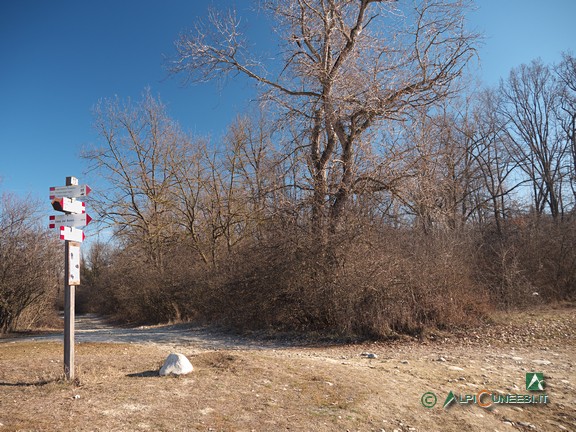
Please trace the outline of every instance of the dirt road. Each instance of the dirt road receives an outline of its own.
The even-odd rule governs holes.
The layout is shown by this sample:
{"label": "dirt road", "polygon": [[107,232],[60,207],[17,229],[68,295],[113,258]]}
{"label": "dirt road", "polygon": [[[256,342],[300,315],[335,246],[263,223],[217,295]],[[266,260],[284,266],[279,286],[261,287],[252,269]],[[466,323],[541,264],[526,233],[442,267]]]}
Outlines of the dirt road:
{"label": "dirt road", "polygon": [[[80,343],[110,343],[147,344],[178,348],[184,346],[188,347],[192,346],[200,350],[229,349],[261,349],[277,347],[281,344],[277,341],[270,341],[253,339],[231,335],[230,333],[220,332],[209,328],[188,324],[130,327],[114,326],[101,317],[93,314],[75,316],[75,342]],[[17,339],[30,342],[57,342],[63,340],[63,333],[48,332],[39,334],[21,335],[14,335],[10,338],[0,339],[0,343],[13,342]]]}
{"label": "dirt road", "polygon": [[[202,431],[403,431],[576,431],[576,309],[572,306],[496,317],[496,323],[457,334],[430,334],[426,339],[364,344],[301,346],[293,342],[238,338],[201,328],[184,325],[128,329],[113,328],[95,317],[80,318],[77,322],[77,381],[73,386],[61,380],[61,334],[3,341],[0,348],[0,432],[16,430],[111,431],[153,430]],[[159,378],[155,372],[170,351],[179,351],[188,356],[196,369],[191,375],[179,378]]]}

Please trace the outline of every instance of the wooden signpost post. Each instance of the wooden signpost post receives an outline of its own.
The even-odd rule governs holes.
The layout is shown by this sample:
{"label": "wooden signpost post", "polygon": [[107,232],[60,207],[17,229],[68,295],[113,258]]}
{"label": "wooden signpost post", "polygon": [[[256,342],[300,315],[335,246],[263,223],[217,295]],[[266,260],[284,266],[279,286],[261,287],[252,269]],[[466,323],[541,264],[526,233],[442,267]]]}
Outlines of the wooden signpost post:
{"label": "wooden signpost post", "polygon": [[90,188],[86,185],[78,185],[78,179],[74,177],[66,177],[66,187],[50,187],[50,198],[54,210],[61,212],[65,215],[50,216],[50,228],[59,228],[60,238],[65,241],[65,269],[64,286],[65,298],[64,331],[64,371],[67,380],[73,380],[75,373],[74,343],[75,293],[75,286],[80,285],[80,244],[85,238],[83,231],[77,228],[88,224],[92,220],[85,212],[85,204],[75,199],[90,194]]}

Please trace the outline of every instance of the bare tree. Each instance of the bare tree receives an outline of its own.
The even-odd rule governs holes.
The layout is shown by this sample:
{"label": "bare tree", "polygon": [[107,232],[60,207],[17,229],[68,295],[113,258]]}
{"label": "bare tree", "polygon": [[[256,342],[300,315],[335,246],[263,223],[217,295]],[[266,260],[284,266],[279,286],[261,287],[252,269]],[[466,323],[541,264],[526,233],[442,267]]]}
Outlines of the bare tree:
{"label": "bare tree", "polygon": [[212,10],[206,23],[199,22],[192,33],[183,35],[176,43],[178,56],[171,66],[172,73],[184,74],[190,82],[202,82],[231,74],[242,74],[257,82],[263,90],[263,97],[276,102],[292,117],[299,119],[303,142],[296,143],[307,149],[313,185],[312,219],[318,231],[336,227],[353,194],[357,175],[357,156],[362,138],[382,121],[401,118],[407,110],[432,104],[455,91],[454,83],[473,54],[476,37],[464,29],[465,1],[426,0],[411,3],[368,0],[353,2],[342,0],[264,1],[263,6],[276,20],[282,55],[280,62],[269,66],[276,73],[268,72],[262,62],[257,61],[240,31],[240,21],[235,12],[220,13]]}
{"label": "bare tree", "polygon": [[558,89],[553,72],[538,59],[529,65],[523,65],[511,71],[509,78],[501,83],[500,90],[503,100],[501,112],[507,123],[507,132],[510,143],[509,153],[531,182],[534,210],[540,215],[547,207],[554,219],[562,215],[562,185],[564,164],[567,148],[564,140],[559,139],[557,118],[556,116],[559,99]]}
{"label": "bare tree", "polygon": [[38,221],[37,204],[29,199],[21,199],[13,195],[3,194],[0,204],[0,333],[14,330],[19,323],[19,319],[26,310],[39,305],[43,308],[54,308],[58,283],[62,266],[57,254],[58,248],[57,238],[39,225]]}
{"label": "bare tree", "polygon": [[83,153],[93,170],[107,180],[108,187],[92,198],[103,222],[112,227],[121,239],[144,250],[150,262],[161,272],[165,269],[165,255],[171,246],[177,244],[186,246],[193,251],[195,259],[210,267],[215,267],[221,250],[230,251],[263,217],[266,193],[273,183],[270,137],[263,120],[258,124],[241,118],[232,125],[222,146],[211,146],[207,140],[190,138],[169,117],[163,104],[147,90],[138,103],[122,102],[118,99],[102,101],[95,109],[95,123],[103,145]]}
{"label": "bare tree", "polygon": [[559,79],[560,103],[559,115],[562,129],[565,135],[564,138],[567,142],[571,161],[569,169],[570,173],[570,184],[575,202],[576,200],[576,58],[572,55],[564,53],[562,60],[556,67],[556,72]]}
{"label": "bare tree", "polygon": [[509,216],[510,210],[509,206],[510,194],[523,183],[512,181],[512,175],[517,165],[508,152],[509,145],[506,130],[506,120],[499,115],[501,101],[499,92],[488,89],[481,92],[478,96],[479,101],[472,114],[472,120],[473,126],[471,132],[475,144],[472,153],[482,177],[483,189],[486,198],[479,198],[478,209],[488,207],[491,218],[495,224],[497,232],[501,233],[503,220]]}
{"label": "bare tree", "polygon": [[397,193],[407,210],[408,214],[413,216],[415,225],[425,232],[430,232],[435,227],[454,229],[462,227],[475,213],[477,205],[477,195],[480,188],[477,162],[473,158],[474,141],[469,129],[466,112],[461,112],[453,106],[440,105],[431,109],[423,109],[412,120],[403,125],[403,137],[405,152],[403,156],[405,180],[401,181]]}
{"label": "bare tree", "polygon": [[173,207],[172,194],[175,174],[172,164],[173,160],[183,161],[183,154],[176,156],[175,152],[185,150],[187,138],[167,115],[164,107],[159,100],[155,99],[148,89],[140,102],[133,104],[129,101],[124,103],[117,99],[101,101],[95,109],[95,126],[104,145],[85,152],[83,156],[91,163],[91,169],[103,177],[107,182],[107,188],[94,195],[93,201],[102,221],[113,227],[120,238],[129,239],[134,236],[145,249],[151,262],[160,270],[163,266],[163,255],[164,247],[174,234],[174,226],[171,212]]}

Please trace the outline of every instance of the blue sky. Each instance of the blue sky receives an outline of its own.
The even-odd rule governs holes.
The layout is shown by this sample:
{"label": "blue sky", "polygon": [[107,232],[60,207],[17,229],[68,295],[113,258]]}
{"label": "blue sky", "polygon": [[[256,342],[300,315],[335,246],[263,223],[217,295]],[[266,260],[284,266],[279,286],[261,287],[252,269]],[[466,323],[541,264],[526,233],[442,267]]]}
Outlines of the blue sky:
{"label": "blue sky", "polygon": [[[81,149],[95,142],[97,138],[91,126],[92,120],[91,109],[100,99],[113,96],[139,98],[145,87],[150,86],[154,94],[159,94],[172,117],[178,120],[184,129],[202,135],[218,136],[237,113],[242,112],[255,92],[244,82],[229,84],[222,89],[213,84],[183,88],[179,79],[169,78],[163,67],[163,55],[173,55],[173,41],[213,4],[220,6],[233,1],[169,0],[0,0],[0,192],[7,191],[23,196],[30,195],[46,202],[46,213],[50,213],[47,188],[64,184],[66,175],[73,175],[90,184],[90,178],[83,177],[85,166],[79,156]],[[562,51],[576,52],[576,26],[572,23],[576,12],[576,0],[477,0],[478,10],[469,16],[471,28],[484,33],[486,38],[479,52],[481,60],[480,76],[485,83],[493,86],[514,67],[540,57],[547,63],[557,62]],[[270,36],[258,15],[242,13],[247,17],[245,24],[258,39],[266,39]],[[242,11],[251,7],[252,2],[236,0],[235,5]]]}

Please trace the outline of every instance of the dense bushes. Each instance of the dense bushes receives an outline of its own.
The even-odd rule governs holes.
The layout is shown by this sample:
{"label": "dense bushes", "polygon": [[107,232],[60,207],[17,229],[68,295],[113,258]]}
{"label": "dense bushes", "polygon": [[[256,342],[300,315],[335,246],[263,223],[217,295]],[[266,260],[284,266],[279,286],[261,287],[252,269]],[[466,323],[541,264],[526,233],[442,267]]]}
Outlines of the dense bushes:
{"label": "dense bushes", "polygon": [[551,302],[565,300],[573,300],[576,296],[576,252],[573,246],[576,240],[576,225],[574,219],[567,219],[563,221],[555,221],[546,217],[533,216],[517,218],[510,220],[501,234],[490,230],[484,233],[481,246],[476,278],[489,290],[493,304],[503,309],[525,307],[543,302]]}
{"label": "dense bushes", "polygon": [[331,239],[329,254],[324,253],[322,247],[309,238],[302,239],[273,237],[264,245],[259,244],[247,247],[228,262],[227,282],[212,293],[207,303],[213,307],[209,312],[210,317],[224,320],[235,327],[278,328],[289,330],[304,330],[327,331],[340,334],[380,337],[396,332],[418,333],[428,326],[446,326],[468,322],[486,310],[487,298],[482,287],[476,286],[470,272],[472,267],[460,243],[448,238],[419,235],[411,231],[390,230],[364,232],[352,239],[345,237]]}
{"label": "dense bushes", "polygon": [[476,323],[491,310],[528,307],[536,303],[575,299],[576,253],[570,246],[576,239],[576,225],[572,222],[557,222],[526,218],[510,222],[500,234],[491,229],[443,230],[427,234],[411,229],[367,226],[363,229],[332,236],[324,246],[317,238],[296,227],[275,230],[260,238],[247,241],[225,257],[212,269],[195,265],[192,253],[174,249],[168,269],[161,273],[145,262],[143,255],[120,250],[100,272],[97,284],[87,288],[93,291],[92,304],[98,311],[132,322],[163,322],[193,319],[204,322],[221,324],[238,330],[255,329],[326,332],[331,334],[380,338],[399,333],[419,334],[429,328],[448,328]]}

